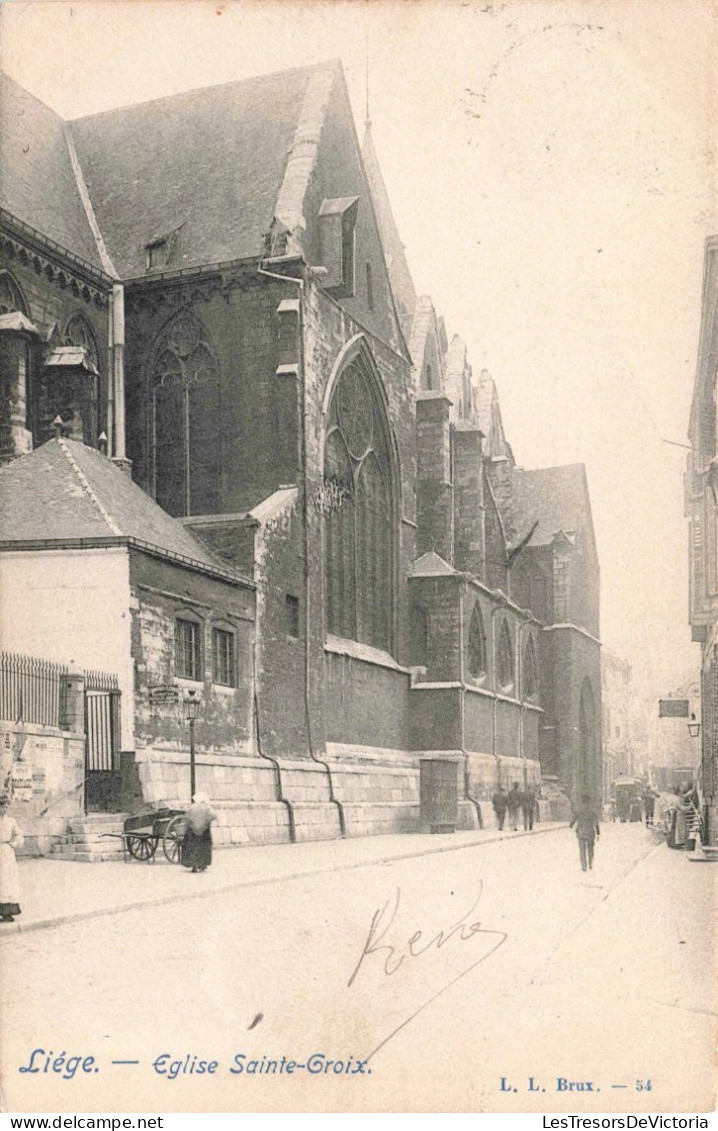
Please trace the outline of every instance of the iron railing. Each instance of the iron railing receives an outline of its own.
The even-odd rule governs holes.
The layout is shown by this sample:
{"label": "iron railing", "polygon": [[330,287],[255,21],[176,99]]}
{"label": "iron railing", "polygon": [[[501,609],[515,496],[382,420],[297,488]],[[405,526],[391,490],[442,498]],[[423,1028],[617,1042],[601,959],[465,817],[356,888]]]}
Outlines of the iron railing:
{"label": "iron railing", "polygon": [[59,727],[63,712],[63,678],[69,670],[61,664],[19,654],[2,652],[0,656],[0,719],[7,721],[24,721],[48,726]]}

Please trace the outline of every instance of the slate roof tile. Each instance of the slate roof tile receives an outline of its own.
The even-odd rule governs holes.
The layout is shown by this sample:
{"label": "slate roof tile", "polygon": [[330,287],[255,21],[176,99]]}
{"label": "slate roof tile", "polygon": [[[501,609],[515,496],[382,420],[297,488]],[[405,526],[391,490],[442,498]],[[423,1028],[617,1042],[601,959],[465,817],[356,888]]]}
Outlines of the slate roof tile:
{"label": "slate roof tile", "polygon": [[87,219],[75,179],[65,138],[63,121],[55,112],[21,87],[8,76],[0,72],[0,136],[2,140],[2,170],[0,174],[0,207],[95,267],[102,268],[96,244]]}
{"label": "slate roof tile", "polygon": [[539,524],[530,541],[529,545],[546,545],[552,542],[555,534],[560,531],[573,532],[583,527],[591,527],[591,513],[585,469],[582,463],[532,470],[514,468],[512,480],[512,489],[515,527],[520,532],[527,531],[538,518]]}
{"label": "slate roof tile", "polygon": [[262,255],[262,236],[269,230],[308,82],[312,73],[338,64],[329,63],[196,90],[75,120],[70,127],[97,221],[114,264],[124,279],[146,274],[146,244],[179,230],[179,253],[168,270]]}
{"label": "slate roof tile", "polygon": [[180,522],[169,515],[108,458],[95,450],[75,441],[54,440],[0,468],[0,540],[4,542],[38,540],[58,540],[69,541],[120,536],[129,537],[211,568],[231,572],[197,537]]}

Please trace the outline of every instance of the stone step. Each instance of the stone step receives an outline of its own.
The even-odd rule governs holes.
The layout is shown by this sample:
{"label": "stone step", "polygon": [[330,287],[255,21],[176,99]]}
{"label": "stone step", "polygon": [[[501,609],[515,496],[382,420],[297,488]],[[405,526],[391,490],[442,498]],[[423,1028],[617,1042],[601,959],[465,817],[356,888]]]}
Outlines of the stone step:
{"label": "stone step", "polygon": [[110,858],[117,859],[122,858],[123,852],[121,844],[116,848],[110,847],[105,844],[97,845],[88,845],[80,843],[60,843],[53,845],[51,855],[65,859],[79,854],[93,858]]}
{"label": "stone step", "polygon": [[95,831],[122,831],[125,820],[129,814],[125,813],[109,813],[107,814],[91,814],[81,817],[72,818],[68,821],[70,832],[82,832],[86,830]]}

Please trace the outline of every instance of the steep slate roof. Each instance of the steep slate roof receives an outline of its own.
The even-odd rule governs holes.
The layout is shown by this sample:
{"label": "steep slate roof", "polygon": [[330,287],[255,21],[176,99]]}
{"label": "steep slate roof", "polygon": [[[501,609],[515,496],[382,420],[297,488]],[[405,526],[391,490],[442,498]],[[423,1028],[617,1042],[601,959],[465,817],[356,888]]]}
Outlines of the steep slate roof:
{"label": "steep slate roof", "polygon": [[549,545],[558,531],[573,532],[583,528],[592,533],[592,523],[587,481],[583,463],[533,470],[514,469],[512,479],[513,509],[516,530],[527,530],[538,518],[539,524],[528,545]]}
{"label": "steep slate roof", "polygon": [[4,543],[39,540],[60,540],[70,542],[81,539],[128,537],[225,573],[232,572],[199,539],[161,508],[104,455],[76,441],[55,439],[0,469],[0,541]]}
{"label": "steep slate roof", "polygon": [[147,243],[180,230],[180,257],[171,267],[188,267],[262,255],[262,237],[270,228],[309,80],[317,71],[339,70],[335,62],[200,89],[79,119],[70,126],[94,211],[112,260],[123,278],[145,275]]}
{"label": "steep slate roof", "polygon": [[64,123],[56,113],[0,71],[0,136],[2,140],[2,169],[0,173],[0,207],[95,267],[102,268],[96,244],[86,216],[73,171],[64,133]]}
{"label": "steep slate roof", "polygon": [[[412,322],[417,297],[403,245],[396,224],[383,177],[374,146],[369,120],[367,120],[362,153],[383,245],[392,288],[404,334],[407,339],[413,333]],[[412,360],[418,363],[412,354]]]}

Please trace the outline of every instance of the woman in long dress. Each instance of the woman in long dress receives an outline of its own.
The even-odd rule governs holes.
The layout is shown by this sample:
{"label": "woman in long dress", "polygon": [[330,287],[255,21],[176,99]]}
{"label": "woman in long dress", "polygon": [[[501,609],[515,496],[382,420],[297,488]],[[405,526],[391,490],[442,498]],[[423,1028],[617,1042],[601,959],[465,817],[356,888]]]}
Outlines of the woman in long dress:
{"label": "woman in long dress", "polygon": [[206,793],[195,793],[191,805],[185,816],[186,830],[183,842],[181,860],[183,866],[194,872],[200,872],[210,865],[212,860],[211,822],[216,820],[216,814],[209,806],[209,799]]}
{"label": "woman in long dress", "polygon": [[0,921],[5,922],[13,922],[15,916],[21,913],[19,902],[19,886],[18,871],[15,850],[23,845],[23,835],[15,819],[8,815],[9,801],[6,797],[0,800]]}

